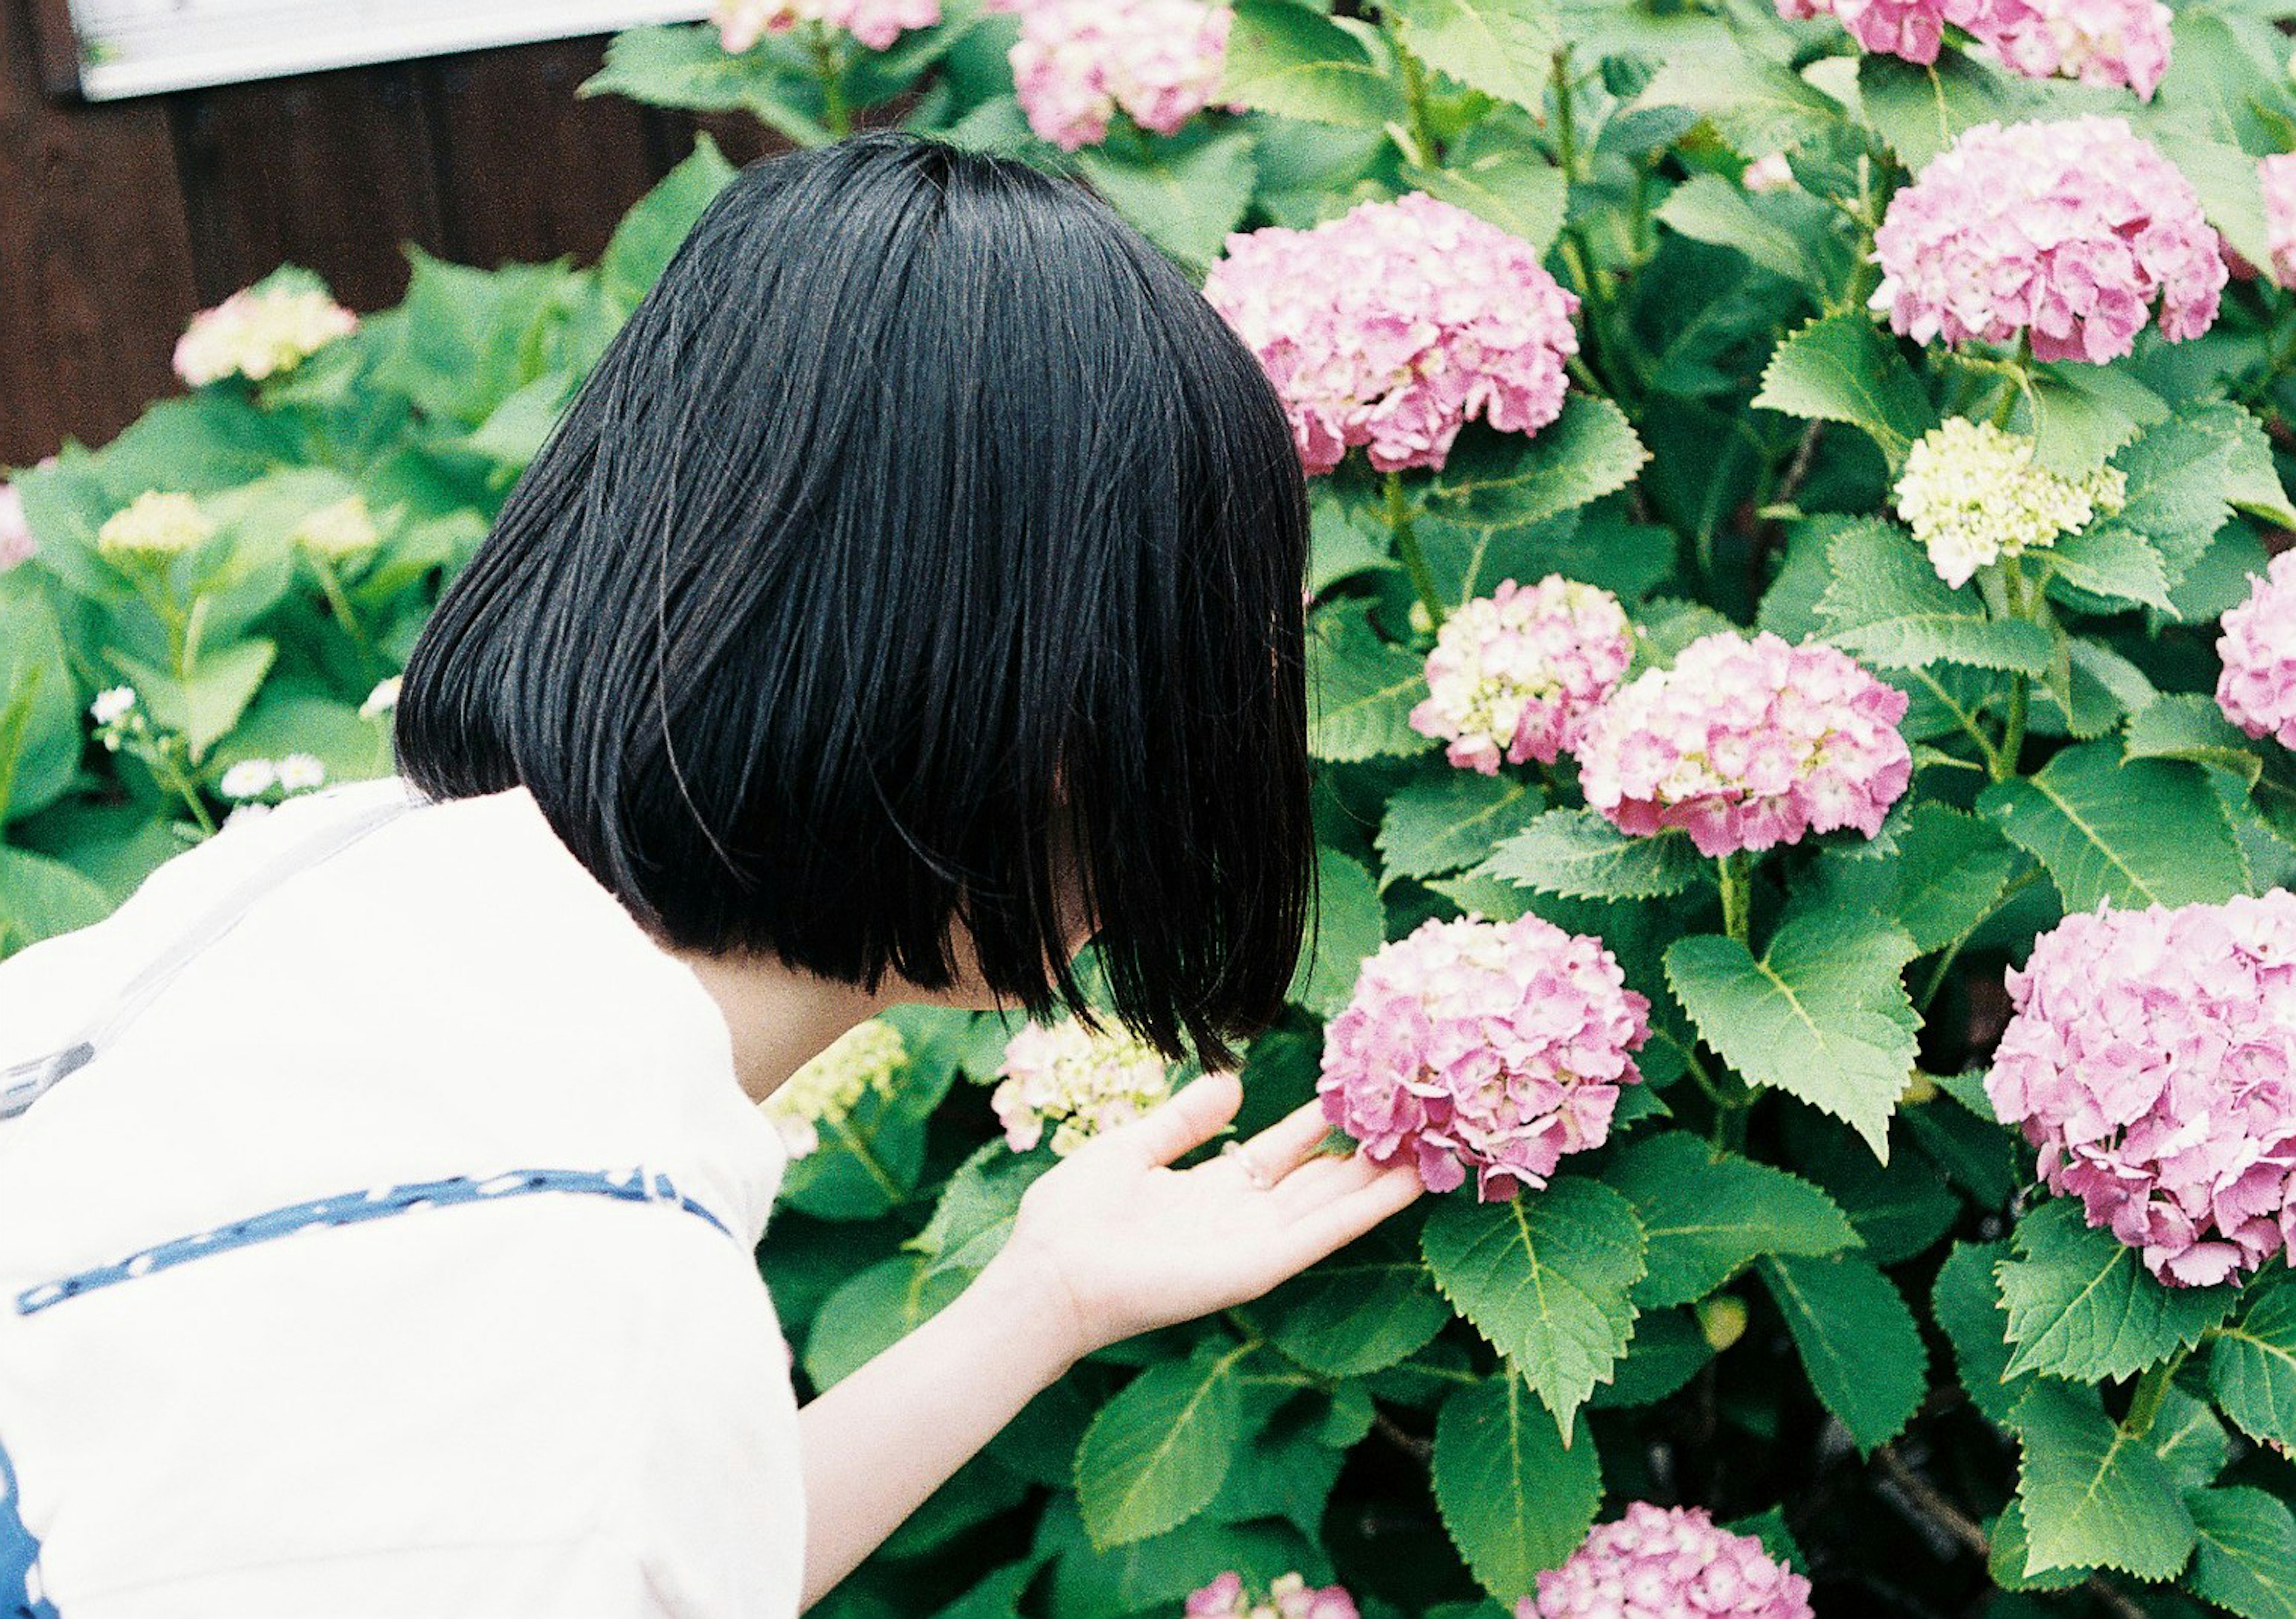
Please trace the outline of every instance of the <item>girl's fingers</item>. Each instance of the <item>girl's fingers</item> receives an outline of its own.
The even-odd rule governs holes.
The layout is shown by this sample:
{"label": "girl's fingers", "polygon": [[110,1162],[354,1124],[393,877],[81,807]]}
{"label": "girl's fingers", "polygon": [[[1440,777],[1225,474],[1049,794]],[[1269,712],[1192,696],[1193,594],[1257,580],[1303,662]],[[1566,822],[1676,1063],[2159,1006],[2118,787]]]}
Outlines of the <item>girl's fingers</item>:
{"label": "girl's fingers", "polygon": [[1425,1190],[1415,1166],[1404,1162],[1383,1168],[1367,1183],[1341,1193],[1301,1214],[1290,1229],[1300,1256],[1296,1268],[1302,1269],[1351,1242],[1408,1206]]}
{"label": "girl's fingers", "polygon": [[1146,1165],[1167,1165],[1216,1135],[1232,1118],[1242,1103],[1242,1083],[1234,1074],[1222,1071],[1205,1074],[1141,1117],[1097,1139]]}
{"label": "girl's fingers", "polygon": [[1309,1159],[1330,1129],[1319,1099],[1308,1102],[1254,1136],[1243,1146],[1263,1179],[1272,1185],[1282,1182]]}
{"label": "girl's fingers", "polygon": [[1269,1193],[1288,1215],[1298,1215],[1370,1183],[1388,1168],[1358,1153],[1313,1158],[1294,1170]]}

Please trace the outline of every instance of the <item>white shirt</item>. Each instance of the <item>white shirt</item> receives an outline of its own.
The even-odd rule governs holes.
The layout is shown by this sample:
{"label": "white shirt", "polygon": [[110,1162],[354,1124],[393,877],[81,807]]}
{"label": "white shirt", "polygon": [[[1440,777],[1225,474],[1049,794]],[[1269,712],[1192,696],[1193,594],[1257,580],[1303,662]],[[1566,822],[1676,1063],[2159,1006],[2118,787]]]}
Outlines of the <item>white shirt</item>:
{"label": "white shirt", "polygon": [[[656,947],[557,840],[526,793],[415,807],[270,888],[96,1054],[0,1131],[0,1447],[12,1460],[47,1596],[67,1619],[560,1619],[655,1615],[791,1619],[800,1604],[804,1509],[787,1350],[751,1255],[787,1161],[779,1136],[739,1090],[722,1015],[691,972]],[[0,963],[0,1070],[79,1040],[135,975],[238,887],[409,789],[388,780],[296,800],[166,864],[114,918]],[[22,1315],[19,1294],[159,1244],[284,1206],[373,1187],[533,1168],[628,1172],[641,1165],[718,1217],[732,1236],[673,1205],[549,1192],[313,1229],[146,1273]]]}

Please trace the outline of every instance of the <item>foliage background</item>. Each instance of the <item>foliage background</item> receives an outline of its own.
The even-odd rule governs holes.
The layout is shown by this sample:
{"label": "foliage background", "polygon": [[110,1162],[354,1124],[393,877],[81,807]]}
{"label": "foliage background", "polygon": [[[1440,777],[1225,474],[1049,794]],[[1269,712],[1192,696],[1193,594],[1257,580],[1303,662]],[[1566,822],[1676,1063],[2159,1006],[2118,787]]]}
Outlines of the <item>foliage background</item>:
{"label": "foliage background", "polygon": [[[2063,1205],[2034,1198],[2030,1153],[1989,1116],[1978,1077],[2005,1010],[2000,973],[2066,911],[2257,893],[2296,872],[2296,768],[2216,715],[2212,619],[2243,596],[2289,510],[2296,297],[2238,282],[2208,336],[2101,369],[1919,350],[1874,323],[1871,238],[1891,190],[1975,122],[2103,109],[2128,118],[2180,166],[2242,256],[2268,260],[2253,157],[2296,145],[2283,0],[2197,0],[2178,9],[2172,67],[2156,98],[2013,78],[1950,45],[1933,69],[1854,53],[1831,20],[1791,24],[1749,0],[1396,0],[1361,7],[1239,0],[1221,110],[1165,138],[1127,126],[1071,157],[1029,135],[1004,61],[1013,23],[965,5],[882,54],[800,34],[730,57],[706,27],[627,34],[590,92],[757,114],[800,142],[889,119],[1076,174],[1198,272],[1235,227],[1318,223],[1364,200],[1424,189],[1524,236],[1585,303],[1577,388],[1562,419],[1530,439],[1470,430],[1443,473],[1408,479],[1400,512],[1359,466],[1316,481],[1314,639],[1324,912],[1292,1014],[1251,1050],[1244,1128],[1312,1093],[1321,1019],[1344,1003],[1360,959],[1430,915],[1536,913],[1605,938],[1654,1009],[1646,1075],[1610,1145],[1512,1205],[1437,1198],[1257,1304],[1095,1355],[1035,1404],[817,1612],[986,1618],[1165,1614],[1222,1568],[1344,1580],[1371,1615],[1497,1615],[1626,1499],[1699,1502],[1752,1526],[1816,1578],[1821,1614],[2296,1615],[2296,1287],[2279,1263],[2246,1286],[2170,1292]],[[407,301],[279,380],[218,384],[160,405],[113,443],[16,476],[39,553],[0,579],[0,949],[94,920],[226,807],[214,788],[232,763],[307,750],[341,780],[388,769],[386,725],[360,715],[570,394],[729,169],[706,139],[588,268],[562,263],[483,273],[416,256]],[[1428,640],[1394,542],[1401,516],[1445,603],[1557,570],[1616,591],[1635,616],[1641,666],[1729,624],[1833,640],[1909,691],[1917,780],[1879,839],[1817,839],[1751,866],[1751,923],[1726,928],[1716,871],[1676,836],[1628,844],[1579,806],[1568,772],[1458,773],[1407,725]],[[761,1257],[809,1387],[828,1385],[946,1301],[989,1255],[1044,1156],[1008,1153],[972,1080],[994,1074],[1006,1030],[996,1020],[913,1015],[910,1067],[795,1170]],[[2066,470],[2112,459],[2129,478],[2128,510],[2053,555],[2032,610],[1940,585],[1886,511],[1893,469],[1941,413],[1999,415]],[[152,488],[197,495],[221,530],[161,577],[125,574],[94,549],[104,519]],[[182,747],[179,772],[92,746],[86,703],[124,679]],[[381,519],[381,551],[336,577],[291,543],[299,519],[356,492]],[[1746,164],[1777,153],[1795,184],[1750,192]]]}

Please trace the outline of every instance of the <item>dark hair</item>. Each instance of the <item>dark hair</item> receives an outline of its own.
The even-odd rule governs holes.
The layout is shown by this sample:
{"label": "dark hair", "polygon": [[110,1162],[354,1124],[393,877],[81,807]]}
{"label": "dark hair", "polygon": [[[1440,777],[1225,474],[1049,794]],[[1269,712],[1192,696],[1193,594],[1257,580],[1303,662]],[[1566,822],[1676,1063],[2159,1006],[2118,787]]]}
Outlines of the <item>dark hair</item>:
{"label": "dark hair", "polygon": [[1062,885],[1082,900],[1118,1018],[1167,1054],[1221,1063],[1279,1015],[1313,891],[1301,596],[1308,527],[1303,478],[1278,399],[1256,361],[1176,268],[1090,194],[1019,163],[883,133],[750,166],[717,198],[590,378],[430,623],[408,666],[396,725],[401,769],[433,797],[527,788],[572,853],[652,932],[680,948],[760,954],[874,992],[887,972],[933,989],[951,981],[950,924],[962,920],[991,988],[1036,1014],[1088,1006],[1066,953]]}

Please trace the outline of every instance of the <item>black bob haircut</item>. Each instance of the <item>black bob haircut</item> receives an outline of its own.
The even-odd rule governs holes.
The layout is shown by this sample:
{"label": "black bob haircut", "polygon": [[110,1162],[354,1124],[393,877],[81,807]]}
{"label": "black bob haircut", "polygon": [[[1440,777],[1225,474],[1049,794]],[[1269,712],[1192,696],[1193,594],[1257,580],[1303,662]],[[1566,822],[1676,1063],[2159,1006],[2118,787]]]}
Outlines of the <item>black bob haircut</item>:
{"label": "black bob haircut", "polygon": [[401,770],[433,798],[526,788],[577,858],[659,939],[709,954],[756,954],[874,992],[888,973],[932,989],[952,982],[951,923],[962,922],[989,988],[1036,1014],[1089,1009],[1065,944],[1076,923],[1090,925],[1118,1018],[1168,1055],[1221,1064],[1279,1016],[1314,895],[1301,602],[1308,525],[1302,473],[1277,397],[1255,359],[1177,268],[1088,192],[1012,161],[887,132],[751,165],[715,200],[600,363],[430,621],[407,667],[395,730]]}

